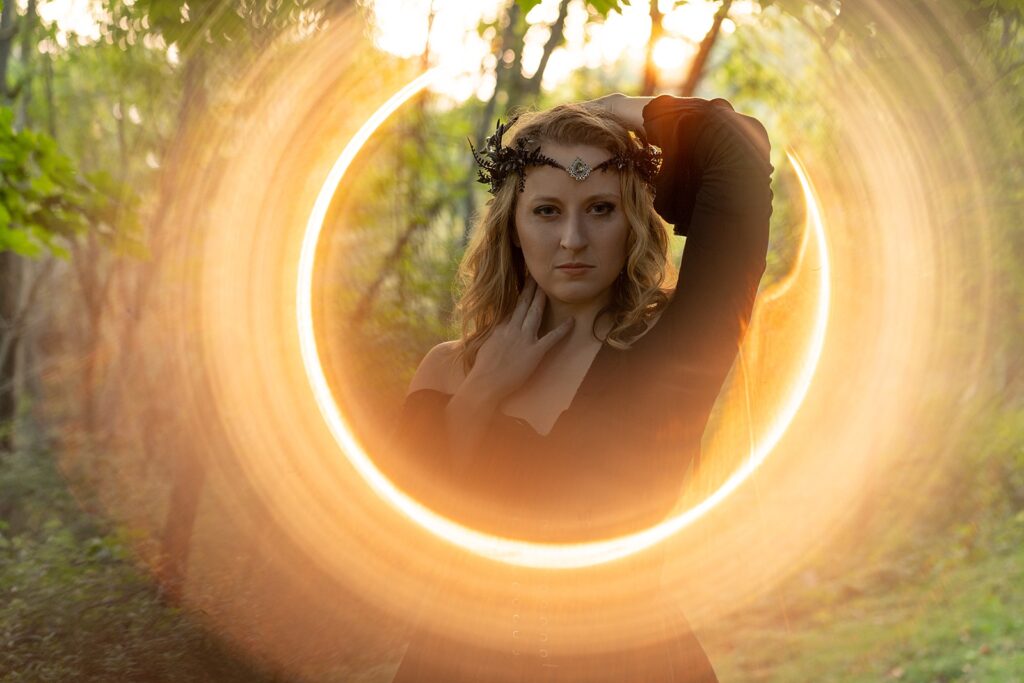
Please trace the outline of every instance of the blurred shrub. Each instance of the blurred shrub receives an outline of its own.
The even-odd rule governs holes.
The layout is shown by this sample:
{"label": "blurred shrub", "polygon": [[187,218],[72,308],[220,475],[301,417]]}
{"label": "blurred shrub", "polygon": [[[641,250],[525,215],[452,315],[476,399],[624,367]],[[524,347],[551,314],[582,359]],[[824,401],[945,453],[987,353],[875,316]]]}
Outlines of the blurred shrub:
{"label": "blurred shrub", "polygon": [[129,538],[124,532],[114,533],[78,510],[48,453],[14,452],[0,457],[0,681],[269,681],[275,679],[234,654],[181,611],[164,605],[157,586],[131,559]]}

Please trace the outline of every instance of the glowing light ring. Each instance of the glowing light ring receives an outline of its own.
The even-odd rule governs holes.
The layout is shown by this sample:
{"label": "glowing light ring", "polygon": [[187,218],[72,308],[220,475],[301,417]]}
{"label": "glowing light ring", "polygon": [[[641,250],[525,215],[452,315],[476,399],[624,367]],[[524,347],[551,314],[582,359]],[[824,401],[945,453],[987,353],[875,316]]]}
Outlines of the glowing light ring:
{"label": "glowing light ring", "polygon": [[445,72],[440,66],[425,73],[404,87],[384,103],[355,134],[332,167],[319,192],[308,221],[301,249],[297,281],[297,322],[302,359],[316,402],[329,429],[354,468],[379,496],[416,524],[448,542],[494,560],[527,567],[569,569],[610,562],[648,548],[675,534],[726,498],[764,461],[785,432],[807,393],[823,349],[831,296],[829,255],[818,199],[804,168],[792,152],[786,152],[796,172],[806,201],[809,223],[815,234],[820,268],[820,290],[810,347],[795,389],[766,436],[755,446],[746,462],[723,484],[700,504],[643,531],[602,541],[573,544],[543,544],[499,537],[461,525],[430,510],[395,486],[376,466],[357,441],[334,400],[320,362],[313,325],[312,292],[315,253],[329,205],[348,167],[367,140],[392,113]]}

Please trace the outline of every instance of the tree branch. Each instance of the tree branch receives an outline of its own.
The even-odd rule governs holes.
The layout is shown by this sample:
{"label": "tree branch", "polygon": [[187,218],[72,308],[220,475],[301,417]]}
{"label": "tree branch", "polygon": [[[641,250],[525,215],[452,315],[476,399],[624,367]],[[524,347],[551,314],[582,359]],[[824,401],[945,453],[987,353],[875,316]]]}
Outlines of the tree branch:
{"label": "tree branch", "polygon": [[0,341],[0,362],[7,357],[23,331],[28,313],[32,308],[42,284],[52,271],[55,261],[51,259],[44,262],[43,267],[31,281],[27,295],[13,317],[5,326],[3,337]]}
{"label": "tree branch", "polygon": [[679,94],[685,97],[692,97],[703,75],[705,66],[719,34],[722,22],[726,17],[731,6],[733,0],[724,0],[715,15],[712,26],[703,39]]}
{"label": "tree branch", "polygon": [[564,40],[564,26],[567,15],[569,0],[561,0],[559,6],[559,13],[557,18],[550,28],[550,33],[543,49],[542,57],[535,72],[527,82],[524,93],[535,95],[539,93],[543,76],[551,54]]}
{"label": "tree branch", "polygon": [[362,325],[365,321],[382,286],[384,281],[390,273],[393,265],[400,257],[415,233],[419,230],[428,226],[444,206],[444,202],[440,199],[435,199],[427,209],[425,216],[418,220],[411,220],[401,235],[387,255],[374,281],[367,289],[361,298],[351,319],[355,325]]}
{"label": "tree branch", "polygon": [[660,11],[657,0],[651,0],[650,9],[651,31],[645,48],[644,77],[641,95],[650,96],[656,92],[658,85],[658,75],[653,53],[655,45],[664,33],[663,20],[663,15]]}

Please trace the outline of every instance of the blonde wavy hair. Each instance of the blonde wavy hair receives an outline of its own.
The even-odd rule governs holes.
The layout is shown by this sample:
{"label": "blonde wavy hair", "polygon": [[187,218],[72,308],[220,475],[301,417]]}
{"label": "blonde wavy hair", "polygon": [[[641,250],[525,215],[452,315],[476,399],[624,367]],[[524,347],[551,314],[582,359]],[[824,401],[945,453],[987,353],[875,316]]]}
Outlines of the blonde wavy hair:
{"label": "blonde wavy hair", "polygon": [[[496,326],[511,315],[525,281],[526,267],[522,252],[513,242],[519,177],[513,172],[488,202],[476,221],[469,244],[458,269],[458,295],[456,314],[461,326],[460,353],[466,373],[472,368],[478,351]],[[627,349],[648,327],[650,322],[668,302],[668,291],[662,287],[675,279],[676,273],[668,258],[669,242],[667,229],[653,206],[653,192],[632,168],[620,172],[622,206],[630,228],[627,240],[627,257],[623,275],[615,281],[610,302],[595,316],[594,327],[602,316],[610,316],[613,324],[603,341],[618,349]],[[541,143],[582,144],[604,148],[612,154],[624,152],[636,143],[627,125],[613,114],[599,107],[578,103],[567,103],[542,111],[522,111],[503,144],[512,145],[524,135]]]}

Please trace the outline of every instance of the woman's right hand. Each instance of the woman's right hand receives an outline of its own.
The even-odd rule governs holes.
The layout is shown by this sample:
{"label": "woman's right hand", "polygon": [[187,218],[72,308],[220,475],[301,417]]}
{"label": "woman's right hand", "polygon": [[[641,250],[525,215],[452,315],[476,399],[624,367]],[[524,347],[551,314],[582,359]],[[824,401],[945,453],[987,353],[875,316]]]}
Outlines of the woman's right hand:
{"label": "woman's right hand", "polygon": [[465,381],[478,389],[482,389],[499,401],[526,383],[548,351],[552,348],[572,330],[574,319],[570,318],[538,339],[537,335],[543,317],[546,298],[543,290],[539,288],[533,278],[527,275],[527,280],[511,316],[494,327],[491,333],[478,350],[475,362]]}
{"label": "woman's right hand", "polygon": [[643,108],[656,97],[648,96],[629,96],[616,92],[581,103],[581,104],[595,106],[603,109],[622,119],[628,126],[638,131],[644,131]]}

